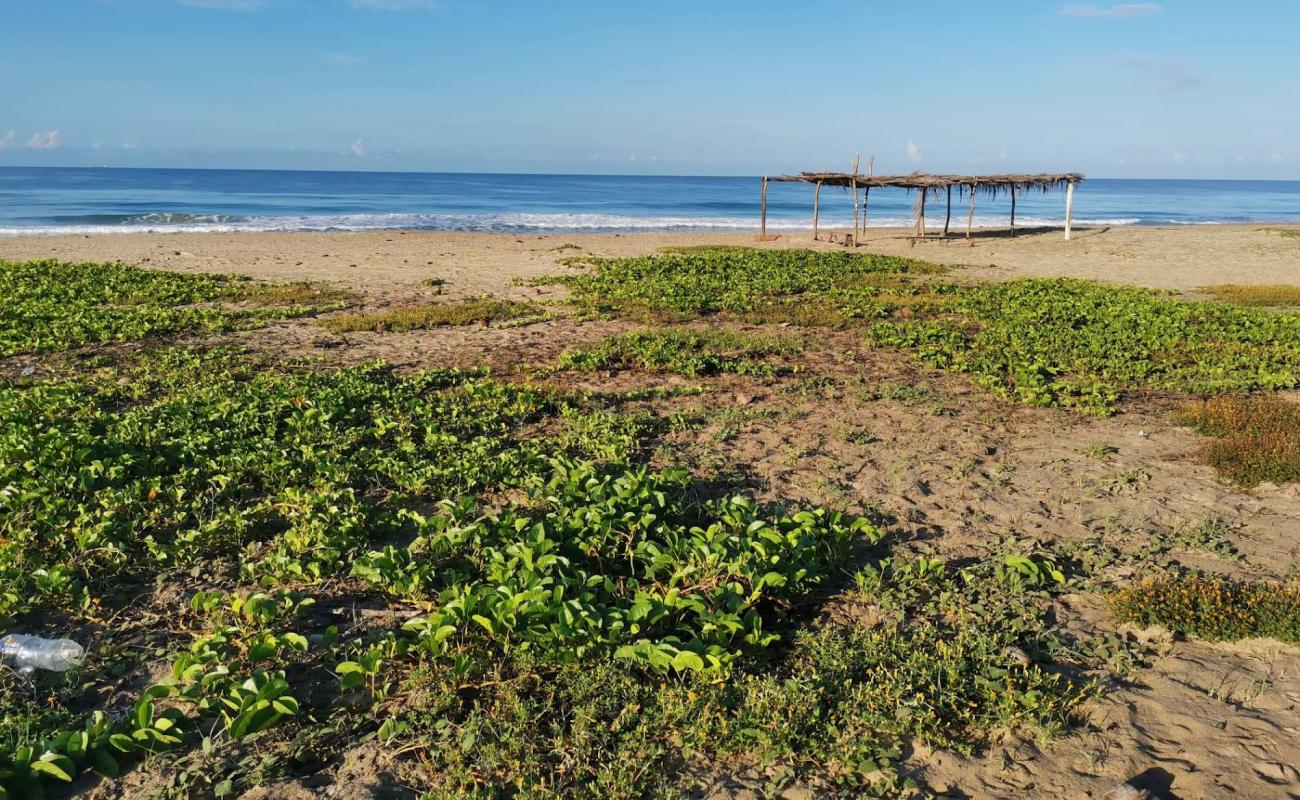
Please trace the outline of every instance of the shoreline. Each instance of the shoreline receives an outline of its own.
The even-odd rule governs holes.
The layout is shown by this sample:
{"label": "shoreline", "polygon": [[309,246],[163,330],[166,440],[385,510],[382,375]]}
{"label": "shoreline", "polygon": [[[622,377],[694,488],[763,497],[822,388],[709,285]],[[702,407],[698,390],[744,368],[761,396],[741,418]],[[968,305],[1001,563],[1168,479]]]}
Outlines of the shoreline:
{"label": "shoreline", "polygon": [[[504,233],[403,230],[203,233],[129,233],[106,235],[0,237],[0,260],[118,261],[165,269],[240,274],[259,279],[333,281],[380,294],[403,293],[430,277],[445,280],[449,299],[476,295],[527,296],[535,290],[517,284],[564,268],[560,262],[574,255],[622,257],[650,254],[663,247],[714,245],[842,250],[841,245],[812,240],[811,229],[773,231],[771,241],[759,241],[756,232]],[[967,241],[962,232],[915,242],[906,228],[871,228],[855,252],[911,257],[959,268],[956,274],[982,280],[1021,277],[1072,277],[1185,291],[1212,284],[1300,284],[1300,224],[1225,223],[1208,225],[1076,227],[1073,240],[1064,241],[1061,228],[1020,229],[1014,238],[1007,230],[985,229]]]}
{"label": "shoreline", "polygon": [[[53,229],[59,226],[0,227],[0,242],[18,239],[111,238],[126,236],[240,235],[282,234],[287,235],[341,234],[480,234],[514,236],[758,235],[762,229],[759,224],[642,227],[572,228],[552,227],[481,229],[468,228],[394,227],[251,228],[221,227],[222,223],[213,223],[214,228],[171,229],[115,225],[84,226],[87,229]],[[1151,222],[1116,219],[1077,219],[1072,226],[1075,231],[1100,228],[1116,228],[1144,230],[1198,228],[1300,228],[1300,218],[1286,219],[1175,221]],[[794,222],[768,219],[767,232],[785,236],[812,235],[812,228],[804,221]],[[1031,232],[1064,231],[1064,220],[1019,217],[1017,230]],[[911,235],[912,225],[894,223],[887,224],[868,223],[865,229],[873,234]],[[1010,231],[1009,223],[976,223],[972,227],[973,232],[986,234]],[[838,220],[820,225],[820,231],[842,233],[853,229],[852,220]],[[962,238],[965,224],[953,225],[949,238]],[[931,221],[927,226],[928,236],[941,239],[938,226]]]}

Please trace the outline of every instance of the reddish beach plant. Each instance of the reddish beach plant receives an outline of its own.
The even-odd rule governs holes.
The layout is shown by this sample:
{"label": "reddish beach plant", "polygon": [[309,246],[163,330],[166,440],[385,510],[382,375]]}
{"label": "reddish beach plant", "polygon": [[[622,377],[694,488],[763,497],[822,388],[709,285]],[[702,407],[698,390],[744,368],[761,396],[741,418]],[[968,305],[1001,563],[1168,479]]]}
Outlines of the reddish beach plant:
{"label": "reddish beach plant", "polygon": [[1242,486],[1254,486],[1264,481],[1279,483],[1300,479],[1300,405],[1274,397],[1220,396],[1188,405],[1176,417],[1176,421],[1215,438],[1200,449],[1200,457],[1228,479]]}
{"label": "reddish beach plant", "polygon": [[1119,619],[1146,625],[1157,624],[1179,633],[1213,641],[1223,641],[1265,637],[1300,644],[1300,583],[1244,582],[1217,576],[1186,575],[1149,580],[1124,589],[1112,596],[1112,609]]}

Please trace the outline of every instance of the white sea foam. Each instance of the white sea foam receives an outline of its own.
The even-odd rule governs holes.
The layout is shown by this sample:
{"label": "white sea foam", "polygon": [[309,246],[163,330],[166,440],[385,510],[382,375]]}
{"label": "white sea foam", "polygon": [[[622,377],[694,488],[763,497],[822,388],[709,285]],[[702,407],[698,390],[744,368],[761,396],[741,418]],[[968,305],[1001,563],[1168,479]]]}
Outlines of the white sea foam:
{"label": "white sea foam", "polygon": [[[598,214],[415,214],[407,213],[239,217],[158,213],[136,217],[120,223],[75,224],[28,226],[0,226],[0,236],[106,235],[140,233],[189,233],[412,230],[497,232],[734,231],[758,230],[758,219],[746,217],[635,216]],[[808,218],[768,218],[768,230],[806,230],[811,227]],[[912,218],[886,216],[869,219],[869,227],[912,227]],[[1075,225],[1135,225],[1143,220],[1135,218],[1075,219]],[[1017,222],[1020,227],[1062,226],[1064,220],[1022,216]],[[976,228],[999,228],[1008,226],[1006,217],[975,217]],[[828,229],[852,227],[852,218],[823,219],[822,226]],[[960,230],[965,226],[954,223],[953,228]],[[930,220],[929,231],[937,227]]]}

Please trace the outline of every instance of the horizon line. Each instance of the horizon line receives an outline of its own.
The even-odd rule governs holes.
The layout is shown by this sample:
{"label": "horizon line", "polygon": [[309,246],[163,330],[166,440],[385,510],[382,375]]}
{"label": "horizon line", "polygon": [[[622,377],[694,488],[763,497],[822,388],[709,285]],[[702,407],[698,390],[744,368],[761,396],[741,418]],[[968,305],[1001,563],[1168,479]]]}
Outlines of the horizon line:
{"label": "horizon line", "polygon": [[[328,168],[314,169],[251,167],[160,167],[101,165],[97,166],[75,165],[30,165],[0,164],[0,169],[63,170],[179,171],[220,172],[264,172],[410,175],[440,175],[554,177],[654,178],[734,178],[758,180],[782,173],[755,173],[749,174],[625,173],[541,172],[513,172],[434,170],[335,169]],[[1255,182],[1298,183],[1300,178],[1218,178],[1186,177],[1180,178],[1095,176],[1084,175],[1084,182],[1100,180]],[[930,173],[919,171],[923,174],[947,174],[943,173]],[[913,173],[898,173],[904,175]]]}

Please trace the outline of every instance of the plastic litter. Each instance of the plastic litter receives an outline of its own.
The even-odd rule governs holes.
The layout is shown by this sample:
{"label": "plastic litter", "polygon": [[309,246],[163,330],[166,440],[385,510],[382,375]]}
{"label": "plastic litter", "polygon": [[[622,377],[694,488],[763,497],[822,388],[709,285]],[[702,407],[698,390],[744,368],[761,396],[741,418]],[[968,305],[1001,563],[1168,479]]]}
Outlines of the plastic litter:
{"label": "plastic litter", "polygon": [[37,669],[59,672],[64,672],[76,665],[84,655],[84,648],[74,641],[67,639],[46,639],[41,637],[16,634],[9,634],[0,637],[0,659],[21,672],[30,672]]}

